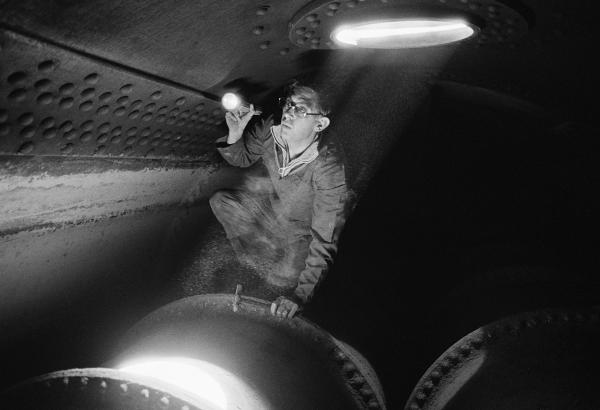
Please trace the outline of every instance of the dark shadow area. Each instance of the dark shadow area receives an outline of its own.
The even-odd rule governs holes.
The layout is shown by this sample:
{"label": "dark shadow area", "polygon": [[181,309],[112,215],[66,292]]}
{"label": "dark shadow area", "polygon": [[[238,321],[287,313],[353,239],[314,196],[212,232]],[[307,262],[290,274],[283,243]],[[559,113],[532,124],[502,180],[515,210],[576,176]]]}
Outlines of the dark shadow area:
{"label": "dark shadow area", "polygon": [[401,408],[418,379],[433,360],[462,335],[484,324],[513,313],[544,307],[591,305],[600,303],[600,282],[595,273],[600,266],[592,238],[597,229],[597,166],[592,153],[598,148],[588,127],[576,127],[566,136],[562,126],[554,129],[546,122],[475,101],[459,101],[457,96],[438,88],[421,108],[414,120],[390,151],[347,224],[341,240],[340,250],[334,269],[322,285],[307,315],[336,336],[358,348],[373,364],[381,377],[391,408]]}

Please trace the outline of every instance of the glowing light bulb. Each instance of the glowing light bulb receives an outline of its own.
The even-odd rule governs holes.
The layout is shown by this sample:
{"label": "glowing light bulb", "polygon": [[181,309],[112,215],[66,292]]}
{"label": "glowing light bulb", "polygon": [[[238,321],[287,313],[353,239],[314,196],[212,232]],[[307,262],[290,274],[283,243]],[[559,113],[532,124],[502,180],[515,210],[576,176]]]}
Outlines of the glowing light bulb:
{"label": "glowing light bulb", "polygon": [[238,109],[243,105],[242,101],[240,97],[233,93],[227,93],[225,94],[224,94],[221,101],[223,106],[226,110],[230,111]]}
{"label": "glowing light bulb", "polygon": [[374,22],[341,27],[333,31],[332,37],[338,44],[369,48],[406,48],[439,45],[462,40],[472,35],[476,32],[467,22],[460,20],[434,20],[420,19],[418,20],[401,20],[381,22]]}

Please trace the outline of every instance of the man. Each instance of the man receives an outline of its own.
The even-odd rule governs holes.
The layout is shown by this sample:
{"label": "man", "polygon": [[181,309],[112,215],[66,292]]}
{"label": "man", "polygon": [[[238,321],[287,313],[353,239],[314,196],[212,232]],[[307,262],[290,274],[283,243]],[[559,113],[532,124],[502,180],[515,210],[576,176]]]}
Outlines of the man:
{"label": "man", "polygon": [[337,250],[337,242],[344,223],[347,194],[344,167],[336,149],[322,141],[321,134],[330,124],[328,107],[316,90],[295,81],[287,90],[280,125],[275,125],[271,117],[246,130],[249,120],[258,113],[251,104],[248,112],[226,112],[229,134],[217,141],[217,148],[225,160],[233,166],[248,167],[261,159],[269,175],[266,183],[254,184],[251,190],[218,190],[210,199],[211,209],[224,228],[238,258],[268,265],[266,280],[271,283],[294,290],[290,295],[278,297],[271,306],[271,313],[283,318],[292,318],[299,308],[310,300],[317,285],[331,265]]}

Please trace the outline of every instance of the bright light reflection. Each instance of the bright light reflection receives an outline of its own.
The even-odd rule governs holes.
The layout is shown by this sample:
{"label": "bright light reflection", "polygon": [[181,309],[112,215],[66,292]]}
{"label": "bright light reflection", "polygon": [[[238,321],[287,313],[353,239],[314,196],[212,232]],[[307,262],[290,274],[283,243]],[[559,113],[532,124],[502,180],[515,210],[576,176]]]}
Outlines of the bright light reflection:
{"label": "bright light reflection", "polygon": [[224,94],[221,101],[224,108],[229,111],[234,110],[240,107],[241,105],[241,99],[236,94],[232,93],[227,93],[225,94]]}
{"label": "bright light reflection", "polygon": [[447,43],[461,40],[472,35],[474,31],[466,22],[459,20],[399,20],[390,22],[378,22],[342,27],[333,32],[332,36],[338,43],[362,47],[387,48],[420,47]]}
{"label": "bright light reflection", "polygon": [[119,368],[119,370],[143,376],[155,378],[184,390],[205,400],[223,410],[227,409],[227,400],[225,392],[220,383],[212,376],[223,372],[219,367],[203,361],[180,358],[161,358],[159,359],[148,359],[141,361],[126,363]]}

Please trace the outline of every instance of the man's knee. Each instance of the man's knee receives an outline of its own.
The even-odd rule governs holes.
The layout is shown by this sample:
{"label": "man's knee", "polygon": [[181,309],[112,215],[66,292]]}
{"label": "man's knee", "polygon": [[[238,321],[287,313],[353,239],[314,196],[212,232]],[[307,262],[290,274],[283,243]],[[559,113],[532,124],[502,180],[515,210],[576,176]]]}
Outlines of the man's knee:
{"label": "man's knee", "polygon": [[227,190],[218,190],[209,199],[209,203],[212,210],[217,217],[222,216],[230,218],[245,213],[244,207],[235,191]]}

